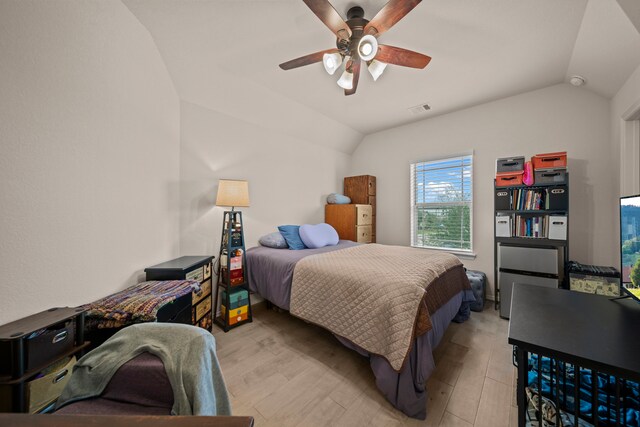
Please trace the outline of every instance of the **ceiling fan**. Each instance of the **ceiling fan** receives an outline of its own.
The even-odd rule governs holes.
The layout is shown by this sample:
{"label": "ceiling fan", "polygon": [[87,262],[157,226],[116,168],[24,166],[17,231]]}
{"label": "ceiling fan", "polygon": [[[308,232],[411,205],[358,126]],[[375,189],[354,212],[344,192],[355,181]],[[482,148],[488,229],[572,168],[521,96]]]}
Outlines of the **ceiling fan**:
{"label": "ceiling fan", "polygon": [[379,44],[376,38],[388,30],[420,3],[421,0],[389,0],[370,22],[364,18],[364,10],[358,6],[353,7],[348,10],[346,23],[328,0],[302,0],[315,14],[337,37],[336,48],[324,50],[300,57],[280,64],[281,69],[288,70],[322,61],[326,71],[332,75],[345,62],[345,69],[337,84],[344,89],[346,96],[356,93],[362,62],[366,63],[368,69],[374,80],[378,79],[388,64],[421,69],[425,68],[430,61],[431,57],[412,51],[397,47]]}

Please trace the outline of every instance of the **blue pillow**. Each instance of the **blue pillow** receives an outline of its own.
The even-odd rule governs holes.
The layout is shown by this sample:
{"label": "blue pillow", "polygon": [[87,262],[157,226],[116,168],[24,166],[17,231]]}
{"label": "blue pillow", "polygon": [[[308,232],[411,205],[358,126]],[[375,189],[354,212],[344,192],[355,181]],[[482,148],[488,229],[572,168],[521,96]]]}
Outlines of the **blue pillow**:
{"label": "blue pillow", "polygon": [[324,223],[319,223],[321,224],[313,225],[305,224],[300,227],[299,232],[300,237],[305,246],[312,249],[337,245],[339,241],[339,237],[337,232],[331,225]]}
{"label": "blue pillow", "polygon": [[304,244],[300,237],[299,232],[299,226],[295,225],[285,225],[277,227],[278,229],[286,241],[288,245],[290,250],[299,250],[306,249]]}
{"label": "blue pillow", "polygon": [[327,203],[330,204],[350,204],[352,200],[348,197],[341,194],[333,193],[331,193],[327,198]]}
{"label": "blue pillow", "polygon": [[266,247],[278,249],[286,249],[288,246],[286,241],[280,232],[276,231],[276,232],[271,233],[261,237],[259,240],[259,244]]}

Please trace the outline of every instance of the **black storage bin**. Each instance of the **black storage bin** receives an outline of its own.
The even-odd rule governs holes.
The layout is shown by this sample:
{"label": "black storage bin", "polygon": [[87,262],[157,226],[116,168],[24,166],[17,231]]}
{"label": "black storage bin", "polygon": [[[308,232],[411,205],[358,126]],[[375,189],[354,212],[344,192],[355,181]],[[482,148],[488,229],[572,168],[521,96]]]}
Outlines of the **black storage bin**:
{"label": "black storage bin", "polygon": [[536,185],[556,184],[565,184],[567,181],[567,172],[565,168],[552,168],[548,169],[540,169],[534,170],[534,177]]}
{"label": "black storage bin", "polygon": [[73,349],[75,342],[75,323],[72,319],[49,327],[43,330],[34,332],[25,339],[25,352],[26,356],[25,363],[25,370],[28,371],[46,365],[49,360],[57,358]]}
{"label": "black storage bin", "polygon": [[566,186],[554,186],[547,189],[549,200],[549,210],[568,210],[569,198],[568,194],[568,190]]}
{"label": "black storage bin", "polygon": [[511,191],[504,189],[496,189],[494,194],[495,194],[494,200],[495,210],[507,210],[511,209]]}
{"label": "black storage bin", "polygon": [[8,376],[18,368],[15,364],[12,355],[14,346],[23,345],[23,351],[24,357],[22,370],[27,371],[37,368],[42,368],[50,361],[68,352],[74,347],[76,339],[75,335],[76,329],[75,322],[71,319],[64,322],[58,323],[42,330],[35,331],[21,341],[19,340],[0,340],[0,358],[4,363],[0,363],[0,376]]}
{"label": "black storage bin", "polygon": [[518,157],[507,158],[503,158],[497,159],[496,168],[496,172],[509,172],[520,171],[524,170],[524,166],[525,160],[524,156],[516,156]]}

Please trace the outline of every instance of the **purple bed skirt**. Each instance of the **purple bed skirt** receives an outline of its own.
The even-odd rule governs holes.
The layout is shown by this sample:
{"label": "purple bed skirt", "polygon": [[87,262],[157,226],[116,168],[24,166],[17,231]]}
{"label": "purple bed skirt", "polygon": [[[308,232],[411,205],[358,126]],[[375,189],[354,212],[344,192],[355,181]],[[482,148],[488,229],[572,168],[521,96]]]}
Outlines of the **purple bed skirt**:
{"label": "purple bed skirt", "polygon": [[[396,408],[412,418],[425,419],[427,396],[426,383],[435,368],[433,352],[441,340],[448,326],[463,306],[475,301],[472,291],[468,290],[459,293],[431,315],[432,329],[417,338],[400,373],[396,372],[383,357],[371,354],[345,338],[335,336],[343,345],[370,359],[370,365],[376,379],[376,385],[391,404]],[[337,250],[357,245],[350,241],[340,241],[337,246],[316,249],[300,250],[272,249],[264,247],[255,247],[247,250],[247,271],[250,289],[278,307],[288,311],[290,307],[290,291],[295,263],[306,256]]]}

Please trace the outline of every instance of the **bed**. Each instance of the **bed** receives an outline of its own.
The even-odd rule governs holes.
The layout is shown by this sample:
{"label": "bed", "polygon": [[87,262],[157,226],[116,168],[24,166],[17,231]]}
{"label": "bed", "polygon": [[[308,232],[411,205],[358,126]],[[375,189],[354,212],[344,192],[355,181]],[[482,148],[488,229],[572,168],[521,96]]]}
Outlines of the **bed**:
{"label": "bed", "polygon": [[[375,244],[365,245],[342,240],[336,245],[318,249],[288,250],[259,247],[250,248],[246,253],[247,273],[250,289],[275,305],[306,321],[316,324],[332,332],[342,344],[369,358],[378,388],[394,407],[411,417],[421,419],[426,419],[426,382],[435,368],[432,352],[441,340],[447,327],[462,309],[475,300],[463,267],[457,257],[437,251]],[[351,307],[347,314],[340,319],[345,307]]]}

